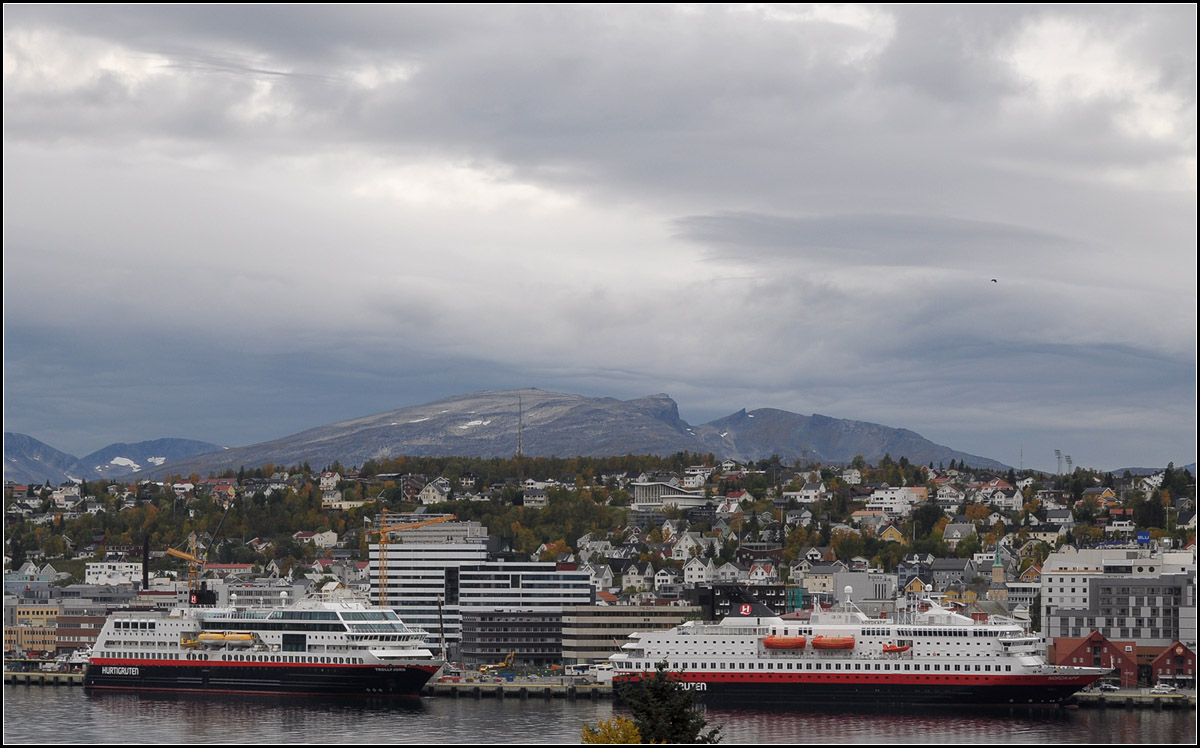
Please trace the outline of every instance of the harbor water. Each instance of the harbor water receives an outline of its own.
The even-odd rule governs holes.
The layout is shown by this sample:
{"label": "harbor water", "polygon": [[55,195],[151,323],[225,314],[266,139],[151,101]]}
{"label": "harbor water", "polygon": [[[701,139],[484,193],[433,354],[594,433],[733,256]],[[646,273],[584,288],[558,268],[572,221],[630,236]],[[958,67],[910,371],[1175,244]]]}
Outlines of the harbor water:
{"label": "harbor water", "polygon": [[[4,686],[4,740],[5,744],[62,743],[116,744],[253,743],[331,744],[374,743],[504,743],[579,744],[582,725],[623,713],[608,700],[423,698],[377,700],[364,698],[323,699],[87,693],[76,687]],[[923,713],[915,709],[888,712],[778,711],[709,708],[707,718],[710,726],[722,725],[723,743],[928,743],[934,735],[938,743],[988,743],[1195,744],[1197,714],[1192,710],[1121,709],[1075,709],[1001,710]]]}

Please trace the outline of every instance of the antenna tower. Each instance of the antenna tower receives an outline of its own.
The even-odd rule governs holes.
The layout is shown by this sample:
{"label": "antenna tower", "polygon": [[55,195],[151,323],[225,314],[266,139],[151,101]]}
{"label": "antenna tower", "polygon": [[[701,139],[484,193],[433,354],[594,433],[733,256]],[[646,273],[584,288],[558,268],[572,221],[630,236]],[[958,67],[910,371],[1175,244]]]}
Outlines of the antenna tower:
{"label": "antenna tower", "polygon": [[517,452],[516,456],[519,458],[523,456],[523,407],[521,395],[518,395],[518,423],[517,446]]}

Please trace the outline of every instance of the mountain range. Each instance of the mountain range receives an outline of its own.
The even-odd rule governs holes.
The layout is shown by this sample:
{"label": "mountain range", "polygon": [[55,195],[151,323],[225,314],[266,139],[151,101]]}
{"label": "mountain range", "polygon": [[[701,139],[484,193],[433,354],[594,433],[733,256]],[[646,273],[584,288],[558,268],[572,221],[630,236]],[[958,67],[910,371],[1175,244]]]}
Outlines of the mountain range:
{"label": "mountain range", "polygon": [[129,444],[114,443],[80,459],[60,451],[24,434],[4,432],[4,480],[20,483],[42,483],[47,481],[56,485],[71,479],[95,480],[124,478],[134,475],[148,475],[149,471],[171,462],[224,449],[220,444],[177,438],[166,438]]}
{"label": "mountain range", "polygon": [[607,456],[629,454],[667,455],[684,451],[743,461],[778,455],[786,461],[801,459],[829,464],[847,463],[859,454],[874,464],[886,454],[921,464],[963,461],[975,467],[1007,471],[1003,463],[936,444],[910,430],[814,414],[807,416],[776,409],[743,410],[695,427],[680,418],[676,402],[664,393],[626,401],[528,389],[474,393],[321,426],[272,441],[235,448],[179,439],[112,445],[79,460],[21,434],[5,434],[5,479],[20,482],[60,481],[66,477],[93,479],[211,472],[266,464],[293,465],[305,462],[318,469],[337,461],[346,466],[403,455],[422,456],[509,457],[519,452],[528,456]]}

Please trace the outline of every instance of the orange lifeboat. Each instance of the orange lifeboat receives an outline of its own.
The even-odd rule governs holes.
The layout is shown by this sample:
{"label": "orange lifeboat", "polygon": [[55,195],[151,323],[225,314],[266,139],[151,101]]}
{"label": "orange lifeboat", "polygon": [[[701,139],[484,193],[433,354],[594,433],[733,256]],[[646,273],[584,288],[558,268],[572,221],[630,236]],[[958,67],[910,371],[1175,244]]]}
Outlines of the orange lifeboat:
{"label": "orange lifeboat", "polygon": [[771,635],[765,638],[762,642],[767,649],[776,650],[801,650],[805,648],[808,640],[804,637],[791,637]]}
{"label": "orange lifeboat", "polygon": [[911,646],[907,645],[884,644],[883,647],[883,653],[901,653],[909,650]]}
{"label": "orange lifeboat", "polygon": [[842,637],[818,636],[813,639],[812,643],[813,649],[832,650],[844,650],[853,649],[855,645],[855,641],[854,637]]}

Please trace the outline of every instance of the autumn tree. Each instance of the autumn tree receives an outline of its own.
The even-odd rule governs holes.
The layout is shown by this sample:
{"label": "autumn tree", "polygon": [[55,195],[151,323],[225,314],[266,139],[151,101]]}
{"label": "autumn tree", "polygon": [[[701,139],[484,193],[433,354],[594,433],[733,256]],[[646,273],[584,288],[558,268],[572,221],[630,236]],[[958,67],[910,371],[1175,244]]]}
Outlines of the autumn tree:
{"label": "autumn tree", "polygon": [[642,742],[641,735],[633,721],[627,719],[621,716],[616,716],[612,719],[599,721],[595,727],[585,724],[582,729],[581,742],[587,744],[638,744]]}
{"label": "autumn tree", "polygon": [[911,515],[914,526],[914,535],[916,539],[922,539],[932,533],[940,520],[946,518],[943,510],[934,503],[924,503],[916,508]]}
{"label": "autumn tree", "polygon": [[560,555],[571,554],[572,550],[565,541],[561,539],[545,544],[545,548],[539,556],[539,560],[544,561],[555,561]]}
{"label": "autumn tree", "polygon": [[990,514],[990,511],[987,505],[979,503],[972,503],[966,507],[965,516],[968,521],[973,524],[977,524],[987,519]]}

